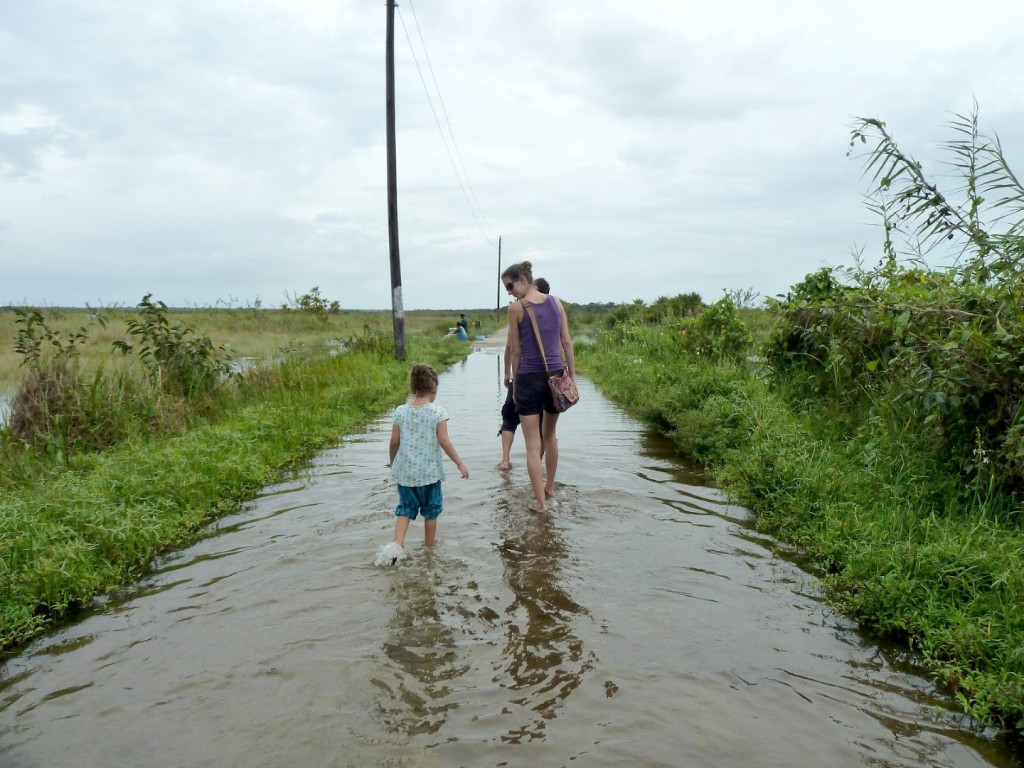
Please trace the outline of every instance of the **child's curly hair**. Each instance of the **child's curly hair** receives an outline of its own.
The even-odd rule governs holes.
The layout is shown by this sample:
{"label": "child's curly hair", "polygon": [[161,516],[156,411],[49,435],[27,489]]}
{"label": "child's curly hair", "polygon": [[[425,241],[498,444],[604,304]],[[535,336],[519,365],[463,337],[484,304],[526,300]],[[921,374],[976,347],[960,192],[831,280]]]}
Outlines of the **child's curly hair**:
{"label": "child's curly hair", "polygon": [[433,367],[427,364],[417,363],[412,366],[409,378],[409,387],[413,395],[417,396],[436,392],[438,384],[438,375]]}

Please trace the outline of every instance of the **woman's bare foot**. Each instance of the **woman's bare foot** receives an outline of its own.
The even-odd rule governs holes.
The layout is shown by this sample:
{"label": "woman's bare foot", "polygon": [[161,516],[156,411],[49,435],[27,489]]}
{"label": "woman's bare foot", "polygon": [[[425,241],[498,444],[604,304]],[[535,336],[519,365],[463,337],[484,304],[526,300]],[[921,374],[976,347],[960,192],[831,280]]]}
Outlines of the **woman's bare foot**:
{"label": "woman's bare foot", "polygon": [[512,466],[510,462],[500,462],[497,468],[502,471],[506,471],[510,470]]}
{"label": "woman's bare foot", "polygon": [[545,488],[544,492],[546,499],[554,498],[555,494],[555,490],[552,486],[552,488]]}
{"label": "woman's bare foot", "polygon": [[548,515],[548,510],[546,506],[541,506],[535,502],[529,505],[529,511],[539,514]]}

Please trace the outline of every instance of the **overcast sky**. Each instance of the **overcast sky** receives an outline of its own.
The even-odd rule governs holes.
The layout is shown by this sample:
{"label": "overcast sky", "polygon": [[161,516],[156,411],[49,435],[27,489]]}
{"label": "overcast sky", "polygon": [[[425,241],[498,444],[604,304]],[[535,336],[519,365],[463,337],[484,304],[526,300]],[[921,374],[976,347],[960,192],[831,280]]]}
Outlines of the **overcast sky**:
{"label": "overcast sky", "polygon": [[[863,205],[862,161],[846,157],[854,116],[883,118],[903,148],[929,164],[953,135],[945,125],[978,100],[982,129],[997,132],[1018,175],[1024,172],[1024,1],[891,0],[850,3],[747,0],[588,0],[403,0],[396,16],[398,208],[404,308],[493,308],[497,293],[498,236],[502,236],[502,265],[528,258],[562,298],[575,302],[625,302],[694,291],[713,302],[728,288],[777,295],[822,265],[851,265],[857,248],[872,262],[879,254],[879,225]],[[347,309],[391,307],[385,156],[385,2],[357,0],[0,0],[0,304],[134,306],[147,292],[173,306],[276,306],[314,287]]]}

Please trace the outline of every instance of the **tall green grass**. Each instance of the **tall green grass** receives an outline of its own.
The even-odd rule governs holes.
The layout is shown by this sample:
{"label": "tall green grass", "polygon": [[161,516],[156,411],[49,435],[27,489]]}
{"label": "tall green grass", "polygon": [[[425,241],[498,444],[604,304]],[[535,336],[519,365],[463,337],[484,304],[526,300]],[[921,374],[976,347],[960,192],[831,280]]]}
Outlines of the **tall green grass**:
{"label": "tall green grass", "polygon": [[[69,616],[95,596],[136,579],[158,553],[190,541],[204,525],[310,458],[317,450],[375,418],[406,397],[409,362],[396,361],[391,354],[357,350],[346,354],[294,360],[256,370],[235,388],[218,393],[202,416],[194,417],[186,430],[126,440],[106,450],[71,455],[66,463],[35,462],[34,471],[24,471],[17,482],[6,480],[0,506],[0,647],[12,648]],[[407,359],[424,361],[443,369],[470,351],[468,344],[410,336]]]}
{"label": "tall green grass", "polygon": [[[277,362],[297,352],[316,352],[337,341],[377,333],[392,334],[392,312],[381,310],[348,310],[327,314],[289,310],[250,308],[169,309],[168,318],[172,323],[180,321],[190,324],[209,336],[215,347],[225,347],[232,358],[253,360],[258,363]],[[134,360],[113,354],[113,342],[130,341],[127,324],[140,315],[137,309],[121,307],[91,309],[38,308],[48,326],[58,333],[68,334],[85,327],[88,333],[79,355],[82,370],[89,376],[101,368],[108,374],[124,370],[135,371]],[[26,374],[22,357],[15,352],[13,341],[17,332],[15,308],[0,308],[0,393],[13,393]],[[404,313],[407,334],[441,337],[455,324],[460,310],[414,310]],[[478,319],[481,323],[480,333],[488,334],[505,323],[505,315],[497,316],[494,311],[474,310],[466,312],[472,329]],[[100,314],[107,320],[104,326],[97,321]]]}
{"label": "tall green grass", "polygon": [[[912,429],[891,410],[893,393],[882,392],[853,412],[767,377],[757,358],[734,360],[697,356],[684,335],[669,326],[638,322],[598,333],[594,343],[577,346],[578,365],[611,397],[673,439],[683,454],[705,463],[713,480],[751,510],[758,528],[800,548],[822,578],[830,600],[870,630],[915,649],[938,680],[957,695],[965,711],[982,722],[1019,734],[1024,724],[1024,535],[1017,500],[964,482],[928,430]],[[759,325],[766,334],[773,324],[766,320]]]}

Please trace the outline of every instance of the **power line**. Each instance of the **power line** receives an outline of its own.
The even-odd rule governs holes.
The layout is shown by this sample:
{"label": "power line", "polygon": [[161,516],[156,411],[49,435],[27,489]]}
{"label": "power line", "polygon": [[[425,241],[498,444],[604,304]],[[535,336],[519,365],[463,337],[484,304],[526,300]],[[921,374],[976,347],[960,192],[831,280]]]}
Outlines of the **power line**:
{"label": "power line", "polygon": [[[495,245],[488,237],[481,222],[481,218],[487,222],[471,184],[463,162],[463,169],[461,175],[453,156],[425,80],[414,48],[402,15],[399,8],[399,17],[430,107],[447,154],[458,182],[468,206],[486,242],[490,245]],[[457,145],[438,85],[431,66],[425,43],[415,15],[415,9],[412,8],[419,36],[441,106],[451,137],[451,142],[461,163],[462,157]],[[470,198],[470,193],[476,203],[476,208]],[[465,189],[468,184],[470,192]],[[463,175],[466,181],[463,185]],[[411,8],[413,2],[409,0]],[[488,222],[486,227],[491,228]]]}
{"label": "power line", "polygon": [[433,70],[432,65],[422,33],[414,7],[413,0],[408,0],[412,11],[418,34],[440,104],[450,136],[462,169],[464,178],[483,221],[492,234],[496,236],[493,229],[490,225],[476,196],[457,143],[454,136],[454,132],[450,122],[442,95]]}

